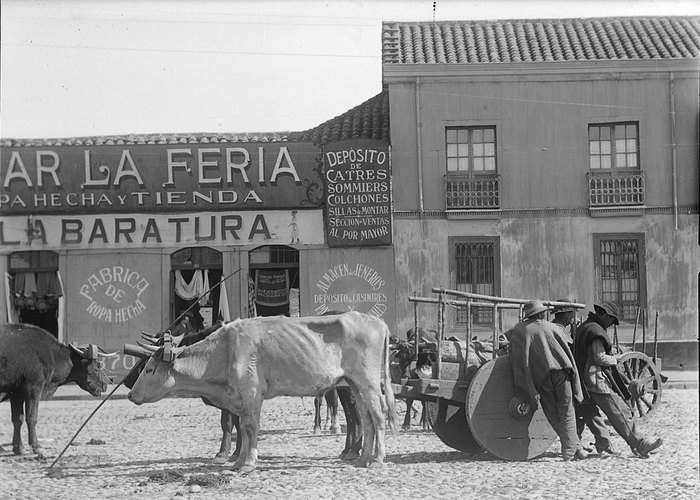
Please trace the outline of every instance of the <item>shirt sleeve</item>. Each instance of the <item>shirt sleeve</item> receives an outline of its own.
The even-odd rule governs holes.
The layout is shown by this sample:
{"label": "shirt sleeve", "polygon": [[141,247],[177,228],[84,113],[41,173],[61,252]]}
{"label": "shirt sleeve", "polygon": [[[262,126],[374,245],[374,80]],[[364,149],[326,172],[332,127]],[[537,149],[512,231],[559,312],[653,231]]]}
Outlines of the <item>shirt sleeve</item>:
{"label": "shirt sleeve", "polygon": [[592,341],[590,349],[591,349],[592,359],[595,364],[599,366],[613,366],[617,365],[617,358],[614,356],[606,354],[603,342],[597,338]]}

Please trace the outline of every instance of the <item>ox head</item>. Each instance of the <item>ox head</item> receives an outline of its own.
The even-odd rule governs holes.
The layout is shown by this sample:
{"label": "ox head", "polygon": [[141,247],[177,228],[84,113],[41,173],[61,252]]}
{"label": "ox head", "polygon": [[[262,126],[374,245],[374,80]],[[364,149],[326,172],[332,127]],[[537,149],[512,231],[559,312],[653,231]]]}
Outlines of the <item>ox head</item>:
{"label": "ox head", "polygon": [[110,382],[103,370],[103,358],[117,355],[117,352],[107,353],[94,344],[80,345],[69,344],[71,355],[71,359],[73,366],[73,377],[77,385],[94,396],[98,396],[107,389],[107,386]]}
{"label": "ox head", "polygon": [[146,360],[141,371],[128,396],[129,400],[138,405],[145,403],[155,402],[167,397],[175,386],[175,380],[171,372],[174,361],[184,349],[178,346],[183,336],[173,337],[167,331],[163,336],[154,341],[140,342],[138,346],[126,344],[124,348],[124,353],[141,357]]}

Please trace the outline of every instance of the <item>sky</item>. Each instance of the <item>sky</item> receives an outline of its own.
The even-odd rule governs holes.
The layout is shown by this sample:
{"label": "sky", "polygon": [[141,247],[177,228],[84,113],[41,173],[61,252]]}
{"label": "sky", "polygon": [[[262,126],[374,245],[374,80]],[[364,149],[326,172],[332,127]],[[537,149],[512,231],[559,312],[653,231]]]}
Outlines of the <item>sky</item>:
{"label": "sky", "polygon": [[700,15],[700,0],[558,0],[554,1],[478,0],[363,0],[216,1],[212,0],[0,0],[0,138],[59,138],[104,135],[176,133],[230,133],[300,131],[312,128],[358,105],[381,92],[381,21],[410,21],[632,16],[639,15]]}

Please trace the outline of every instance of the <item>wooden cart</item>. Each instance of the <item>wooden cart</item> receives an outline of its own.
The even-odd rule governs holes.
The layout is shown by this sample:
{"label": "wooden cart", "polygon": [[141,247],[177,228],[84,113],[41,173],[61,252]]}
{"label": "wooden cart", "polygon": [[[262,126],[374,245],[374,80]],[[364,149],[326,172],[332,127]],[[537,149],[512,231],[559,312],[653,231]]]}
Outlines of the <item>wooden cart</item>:
{"label": "wooden cart", "polygon": [[[499,345],[498,333],[501,311],[517,309],[522,318],[522,307],[528,300],[498,297],[433,287],[432,291],[438,298],[410,297],[409,301],[414,303],[414,326],[418,330],[417,304],[435,304],[438,308],[437,363],[434,364],[431,378],[404,379],[391,385],[396,396],[425,402],[434,432],[446,445],[461,451],[473,453],[487,451],[500,458],[508,460],[527,460],[541,455],[548,450],[556,438],[556,434],[549,424],[541,408],[532,409],[527,402],[516,395],[509,355],[498,355]],[[445,309],[446,305],[466,309],[466,340],[472,339],[471,307],[488,307],[492,309],[492,359],[484,364],[474,363],[469,341],[462,343],[451,342],[459,352],[457,357],[445,358],[444,354],[451,341],[445,339]],[[631,352],[622,356],[623,372],[629,378],[631,392],[636,391],[637,399],[648,414],[660,400],[661,382],[653,362],[642,353]],[[542,301],[547,306],[568,306],[580,309],[586,304],[555,301]]]}

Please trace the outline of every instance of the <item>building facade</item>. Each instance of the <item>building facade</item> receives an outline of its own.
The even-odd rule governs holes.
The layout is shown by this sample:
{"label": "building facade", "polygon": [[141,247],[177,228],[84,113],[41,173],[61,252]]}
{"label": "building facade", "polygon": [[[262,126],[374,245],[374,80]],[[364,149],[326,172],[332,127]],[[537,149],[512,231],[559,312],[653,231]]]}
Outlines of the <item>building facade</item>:
{"label": "building facade", "polygon": [[[615,300],[624,310],[618,334],[621,342],[646,340],[649,353],[655,333],[664,366],[697,366],[699,241],[698,236],[698,49],[700,45],[700,20],[696,18],[624,18],[618,19],[529,20],[414,23],[383,23],[383,80],[390,97],[391,141],[393,154],[395,279],[397,289],[429,297],[432,286],[515,298],[572,299],[591,305],[598,300]],[[464,310],[448,307],[446,328],[459,336],[468,319]],[[493,320],[491,309],[474,309],[470,318],[476,330],[490,331]],[[414,306],[397,298],[399,331],[411,327]],[[436,307],[420,308],[421,322],[436,325]],[[507,316],[499,321],[504,329],[518,319]]]}
{"label": "building facade", "polygon": [[[187,311],[202,326],[239,317],[280,315],[313,315],[335,310],[358,310],[383,318],[390,324],[396,324],[391,215],[391,167],[388,143],[388,96],[381,94],[346,113],[308,131],[293,134],[99,137],[58,140],[4,140],[0,158],[0,268],[5,279],[0,291],[3,321],[32,323],[44,327],[65,343],[96,343],[108,350],[121,350],[122,344],[139,340],[141,331],[154,332],[166,329]],[[122,374],[133,366],[134,358],[121,355],[108,361],[110,370]]]}

